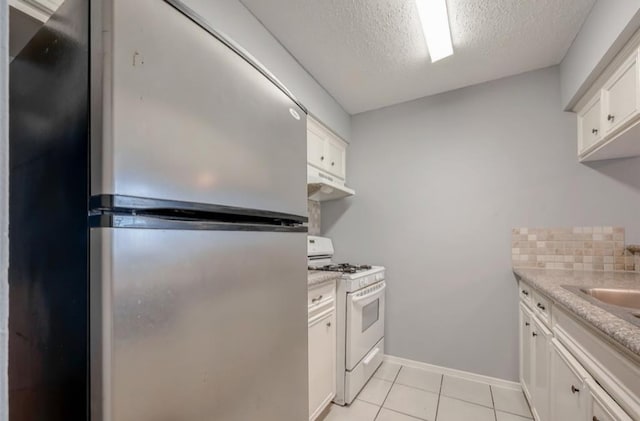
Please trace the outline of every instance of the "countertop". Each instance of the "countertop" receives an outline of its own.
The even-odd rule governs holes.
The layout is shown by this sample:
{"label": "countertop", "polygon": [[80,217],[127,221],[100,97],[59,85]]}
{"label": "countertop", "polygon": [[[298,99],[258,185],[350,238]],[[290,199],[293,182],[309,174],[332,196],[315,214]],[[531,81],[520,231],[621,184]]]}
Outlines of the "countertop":
{"label": "countertop", "polygon": [[593,298],[589,297],[584,298],[562,287],[565,286],[588,287],[603,287],[640,289],[640,273],[634,272],[598,272],[559,270],[513,268],[514,273],[541,293],[566,309],[609,339],[613,343],[622,347],[639,357],[640,357],[640,327],[607,310],[608,305],[596,305]]}
{"label": "countertop", "polygon": [[316,286],[329,281],[334,280],[340,279],[342,274],[340,272],[324,271],[318,271],[308,270],[308,287]]}

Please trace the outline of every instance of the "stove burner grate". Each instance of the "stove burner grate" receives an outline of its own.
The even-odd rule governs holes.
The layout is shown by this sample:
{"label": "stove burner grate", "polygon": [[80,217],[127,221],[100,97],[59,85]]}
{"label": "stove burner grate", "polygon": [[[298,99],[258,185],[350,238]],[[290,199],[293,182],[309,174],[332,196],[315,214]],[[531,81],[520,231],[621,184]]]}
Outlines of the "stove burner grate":
{"label": "stove burner grate", "polygon": [[309,270],[331,271],[352,274],[363,271],[369,270],[373,267],[369,265],[357,265],[346,263],[340,264],[333,264],[321,266],[309,266]]}

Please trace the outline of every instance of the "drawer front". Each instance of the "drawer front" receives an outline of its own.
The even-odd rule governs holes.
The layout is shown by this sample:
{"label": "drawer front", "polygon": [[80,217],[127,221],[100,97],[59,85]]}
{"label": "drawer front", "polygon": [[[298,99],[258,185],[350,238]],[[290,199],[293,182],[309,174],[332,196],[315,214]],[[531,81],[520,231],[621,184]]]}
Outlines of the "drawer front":
{"label": "drawer front", "polygon": [[335,303],[335,281],[330,281],[330,282],[308,289],[308,308],[310,312],[319,307],[324,307],[331,303]]}
{"label": "drawer front", "polygon": [[533,289],[528,285],[520,280],[519,287],[519,294],[521,301],[525,303],[528,307],[531,307]]}
{"label": "drawer front", "polygon": [[384,355],[384,339],[381,339],[373,348],[351,371],[347,371],[345,375],[345,404],[351,404],[367,382],[373,375],[379,366],[382,364]]}
{"label": "drawer front", "polygon": [[534,291],[532,295],[532,307],[535,313],[546,326],[549,327],[551,319],[551,302],[546,298],[535,291]]}

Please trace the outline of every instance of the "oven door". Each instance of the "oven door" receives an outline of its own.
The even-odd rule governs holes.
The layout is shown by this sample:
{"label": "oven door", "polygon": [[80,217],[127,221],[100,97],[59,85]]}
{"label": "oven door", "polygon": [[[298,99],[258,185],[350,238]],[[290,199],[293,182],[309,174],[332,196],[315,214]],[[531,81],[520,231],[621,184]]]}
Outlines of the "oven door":
{"label": "oven door", "polygon": [[385,294],[386,283],[382,281],[358,291],[347,294],[347,317],[346,324],[347,328],[346,337],[346,370],[351,371],[368,352],[383,338],[384,334]]}

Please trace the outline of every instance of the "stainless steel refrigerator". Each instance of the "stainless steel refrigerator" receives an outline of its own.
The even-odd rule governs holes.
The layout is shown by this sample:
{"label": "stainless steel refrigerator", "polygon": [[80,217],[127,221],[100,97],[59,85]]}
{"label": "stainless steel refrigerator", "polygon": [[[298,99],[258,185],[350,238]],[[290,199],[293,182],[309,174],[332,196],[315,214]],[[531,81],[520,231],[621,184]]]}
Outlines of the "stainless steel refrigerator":
{"label": "stainless steel refrigerator", "polygon": [[306,226],[306,110],[265,68],[185,5],[176,0],[103,0],[91,2],[89,26],[89,135],[88,228],[89,416],[94,421],[225,420],[301,421],[307,418]]}

